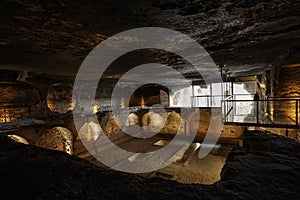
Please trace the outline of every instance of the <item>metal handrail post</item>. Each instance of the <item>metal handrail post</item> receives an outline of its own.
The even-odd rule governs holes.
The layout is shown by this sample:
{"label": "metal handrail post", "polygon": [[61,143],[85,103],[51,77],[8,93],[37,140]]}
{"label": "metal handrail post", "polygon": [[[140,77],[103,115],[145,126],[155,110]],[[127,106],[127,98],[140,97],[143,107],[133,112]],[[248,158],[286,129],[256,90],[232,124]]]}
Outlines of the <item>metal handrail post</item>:
{"label": "metal handrail post", "polygon": [[207,95],[207,107],[209,107],[209,97]]}
{"label": "metal handrail post", "polygon": [[225,102],[226,101],[222,100],[222,106],[221,104],[222,107],[220,108],[223,108],[222,117],[224,124],[225,122],[225,116],[224,118],[225,114],[225,108],[224,104],[225,106]]}
{"label": "metal handrail post", "polygon": [[225,122],[227,122],[227,115],[228,117],[227,113],[228,101],[229,100],[226,100],[225,109]]}

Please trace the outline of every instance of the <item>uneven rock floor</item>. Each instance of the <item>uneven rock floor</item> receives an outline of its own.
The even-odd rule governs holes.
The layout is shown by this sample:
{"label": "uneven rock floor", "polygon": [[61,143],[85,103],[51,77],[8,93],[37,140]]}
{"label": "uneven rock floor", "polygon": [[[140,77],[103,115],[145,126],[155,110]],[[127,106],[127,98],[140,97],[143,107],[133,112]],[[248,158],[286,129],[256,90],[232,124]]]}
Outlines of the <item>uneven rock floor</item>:
{"label": "uneven rock floor", "polygon": [[280,136],[257,132],[245,133],[244,148],[236,148],[228,156],[221,174],[221,180],[212,185],[184,184],[160,178],[145,179],[135,175],[106,170],[91,164],[87,161],[58,151],[54,151],[17,143],[2,135],[0,137],[0,165],[1,199],[29,199],[133,199],[300,199],[299,183],[300,173],[300,142]]}

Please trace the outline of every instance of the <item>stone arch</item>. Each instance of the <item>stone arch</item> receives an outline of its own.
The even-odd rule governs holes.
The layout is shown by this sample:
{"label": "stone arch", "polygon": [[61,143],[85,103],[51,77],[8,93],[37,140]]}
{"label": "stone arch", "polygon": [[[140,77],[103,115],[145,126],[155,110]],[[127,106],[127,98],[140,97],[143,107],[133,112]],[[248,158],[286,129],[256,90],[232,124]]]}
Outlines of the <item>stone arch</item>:
{"label": "stone arch", "polygon": [[[106,134],[111,134],[119,130],[123,127],[122,120],[116,116],[110,116],[106,125],[106,126],[105,130]],[[120,128],[118,125],[118,124],[121,126]]]}
{"label": "stone arch", "polygon": [[8,135],[8,137],[17,142],[25,144],[29,144],[29,142],[24,138],[20,136],[16,135],[12,134],[14,135]]}
{"label": "stone arch", "polygon": [[55,127],[46,131],[46,133],[41,136],[36,142],[36,144],[37,146],[49,149],[56,150],[64,151],[65,152],[71,154],[73,153],[73,135],[69,129],[62,127]]}
{"label": "stone arch", "polygon": [[[129,101],[129,106],[151,106],[155,104],[163,104],[163,106],[168,106],[168,101],[167,103],[165,102],[169,100],[165,98],[166,95],[167,97],[169,92],[168,88],[158,84],[146,84],[136,89],[132,95]],[[161,98],[162,92],[164,92],[164,98]]]}
{"label": "stone arch", "polygon": [[72,97],[73,93],[73,88],[70,84],[62,83],[55,83],[50,86],[46,97],[46,102],[48,107],[50,111],[55,112],[59,112],[57,113],[63,114],[69,111],[71,111],[75,109],[77,101]]}
{"label": "stone arch", "polygon": [[126,122],[126,126],[139,125],[139,120],[140,120],[137,114],[133,113],[131,113],[127,118]]}
{"label": "stone arch", "polygon": [[164,127],[161,132],[163,133],[167,133],[176,134],[179,132],[180,133],[184,133],[184,122],[180,115],[174,111],[168,113],[166,122]]}
{"label": "stone arch", "polygon": [[159,114],[152,111],[149,112],[143,115],[142,121],[142,125],[144,129],[144,130],[152,132],[156,132],[156,133],[161,131],[165,124],[165,117],[164,117]]}
{"label": "stone arch", "polygon": [[103,131],[100,125],[97,120],[91,117],[90,117],[86,123],[80,128],[78,135],[80,139],[87,141],[93,141],[97,140],[100,135],[103,134]]}

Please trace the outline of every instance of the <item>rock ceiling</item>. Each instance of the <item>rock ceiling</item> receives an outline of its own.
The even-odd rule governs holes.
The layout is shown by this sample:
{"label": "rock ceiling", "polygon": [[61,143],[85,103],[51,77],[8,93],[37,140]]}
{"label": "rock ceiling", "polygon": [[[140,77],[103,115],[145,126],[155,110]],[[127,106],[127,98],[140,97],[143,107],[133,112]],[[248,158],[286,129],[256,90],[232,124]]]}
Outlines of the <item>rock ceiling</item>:
{"label": "rock ceiling", "polygon": [[[97,45],[109,36],[133,28],[149,26],[155,26],[169,28],[186,34],[199,42],[209,52],[216,63],[227,67],[233,74],[254,71],[258,69],[272,66],[293,65],[300,63],[299,56],[300,38],[300,0],[265,0],[261,1],[255,0],[192,0],[188,1],[180,0],[134,0],[126,1],[108,0],[99,1],[95,0],[80,1],[76,0],[53,0],[49,1],[37,0],[33,1],[25,0],[2,0],[0,6],[0,29],[1,33],[0,44],[0,54],[1,60],[0,65],[1,69],[19,69],[63,76],[74,77],[85,56]],[[107,77],[116,76],[122,71],[122,65],[117,62]],[[172,55],[162,55],[161,58],[167,62],[171,60]],[[120,63],[130,63],[133,59],[127,58]],[[131,63],[131,65],[138,64],[140,61]]]}

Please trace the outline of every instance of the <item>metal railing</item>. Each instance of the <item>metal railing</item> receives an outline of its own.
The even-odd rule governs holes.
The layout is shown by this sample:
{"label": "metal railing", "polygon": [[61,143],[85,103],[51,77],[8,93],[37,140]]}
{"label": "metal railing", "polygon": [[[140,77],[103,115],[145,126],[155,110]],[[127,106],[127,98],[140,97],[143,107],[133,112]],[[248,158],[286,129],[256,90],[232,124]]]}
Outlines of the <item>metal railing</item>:
{"label": "metal railing", "polygon": [[300,99],[296,98],[271,97],[261,100],[237,100],[234,95],[222,100],[222,114],[224,123],[238,123],[277,126],[275,125],[287,126],[300,126]]}
{"label": "metal railing", "polygon": [[228,119],[228,117],[230,113],[233,110],[234,106],[233,108],[234,100],[234,95],[231,95],[229,96],[223,100],[221,101],[222,109],[222,118],[225,123]]}
{"label": "metal railing", "polygon": [[296,98],[280,97],[268,97],[268,101],[267,108],[268,112],[272,112],[274,120],[283,114],[291,121],[297,125],[300,125],[300,98]]}
{"label": "metal railing", "polygon": [[220,107],[222,106],[220,102],[228,96],[220,95],[204,95],[202,96],[193,96],[192,99],[192,106],[194,107],[203,108]]}

